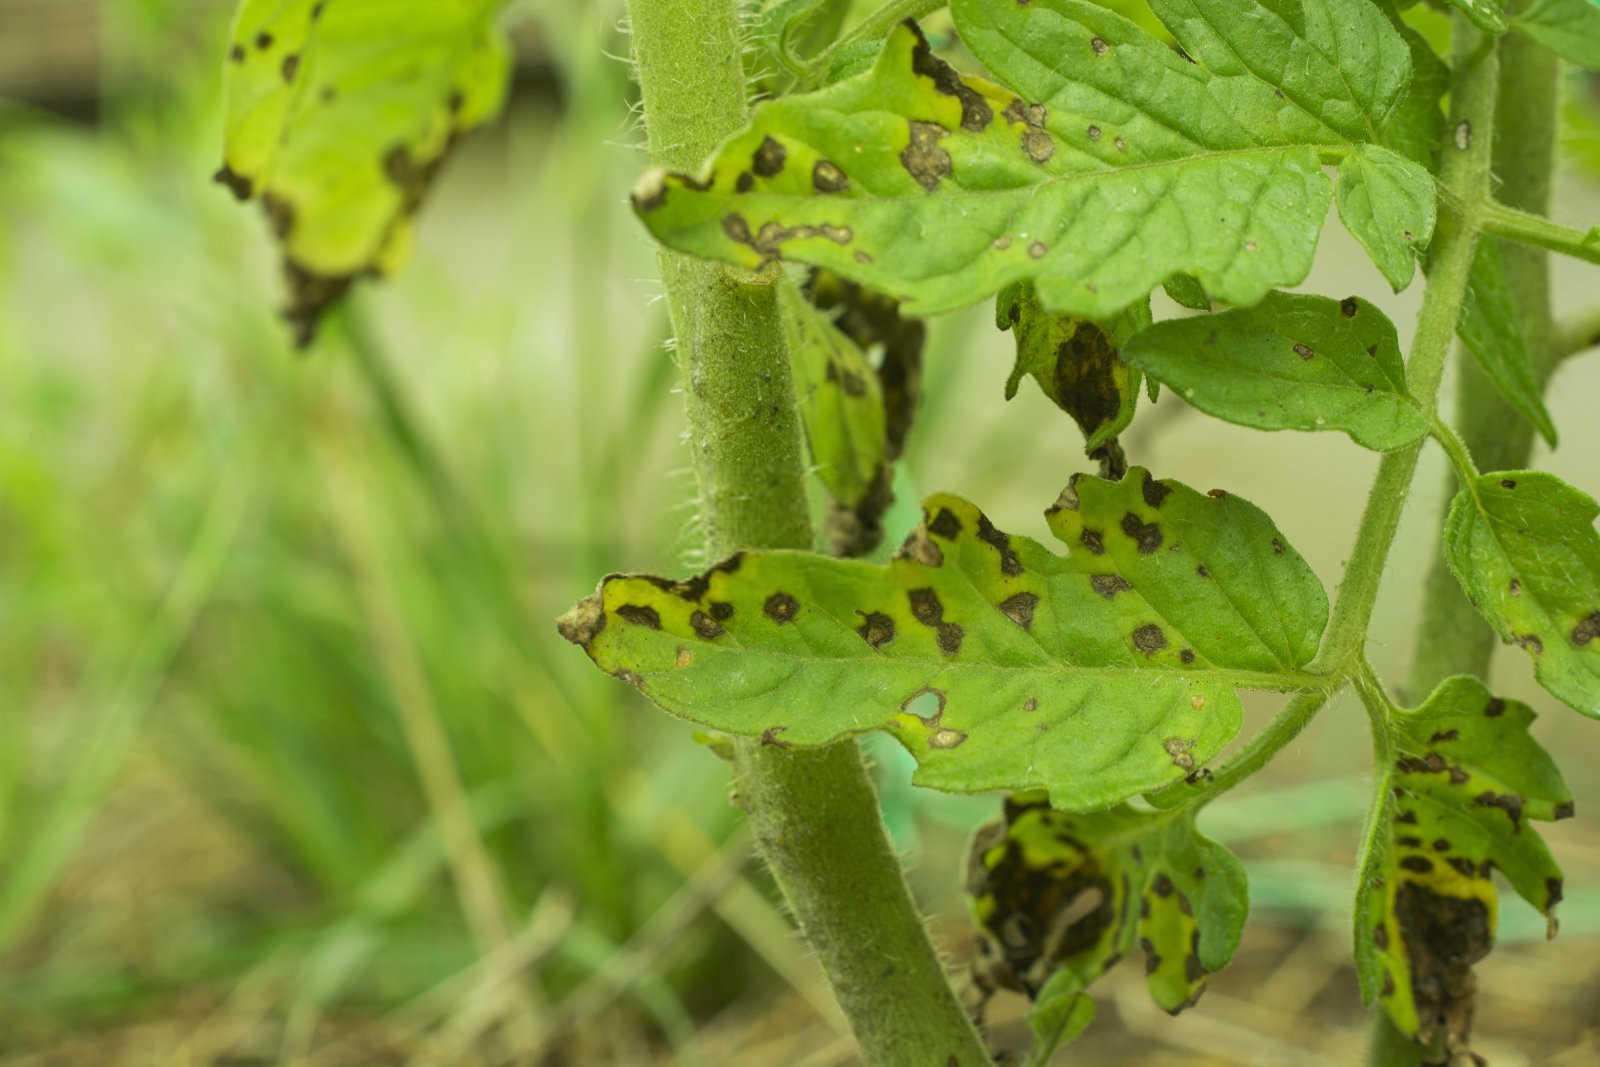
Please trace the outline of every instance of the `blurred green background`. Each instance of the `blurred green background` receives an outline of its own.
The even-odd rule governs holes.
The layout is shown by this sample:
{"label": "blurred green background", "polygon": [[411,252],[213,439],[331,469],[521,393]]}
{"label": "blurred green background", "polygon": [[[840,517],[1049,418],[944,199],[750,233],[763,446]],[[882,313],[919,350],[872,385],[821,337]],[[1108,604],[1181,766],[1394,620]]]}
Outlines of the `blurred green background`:
{"label": "blurred green background", "polygon": [[[625,206],[642,159],[619,4],[547,0],[513,5],[519,83],[503,122],[464,141],[423,213],[415,262],[390,282],[366,286],[308,354],[295,353],[274,313],[281,287],[263,219],[208,181],[219,157],[219,70],[229,14],[221,0],[0,0],[0,1065],[851,1064],[848,1032],[739,829],[719,760],[556,637],[551,620],[609,570],[698,566],[694,495],[652,249]],[[1271,769],[1203,820],[1250,865],[1255,913],[1235,965],[1176,1023],[1147,1002],[1137,961],[1104,981],[1099,1020],[1071,1055],[1086,1063],[1346,1064],[1356,1061],[1364,1025],[1345,940],[1367,746],[1361,713],[1336,704]],[[1583,815],[1600,800],[1600,730],[1542,694],[1521,656],[1502,657],[1494,684],[1545,712],[1536,727],[1576,790],[1580,817],[1547,832],[1569,875],[1562,939],[1544,946],[1542,920],[1519,902],[1505,905],[1500,950],[1481,968],[1480,1047],[1497,1063],[1600,1064],[1600,835]],[[1035,390],[1001,403],[1010,345],[981,307],[933,326],[927,399],[902,472],[901,531],[924,488],[971,495],[1005,528],[1047,538],[1040,511],[1083,460],[1078,434]],[[1225,485],[1265,506],[1330,585],[1336,581],[1376,459],[1336,436],[1262,435],[1205,420],[1166,394],[1124,439],[1132,460],[1202,486]],[[971,949],[956,886],[965,835],[997,802],[913,793],[899,751],[872,741],[887,817],[942,945],[958,970]],[[1372,652],[1381,673],[1402,678],[1442,490],[1443,463],[1429,456],[1380,606]],[[1592,493],[1600,491],[1600,357],[1568,362],[1549,397],[1564,445],[1536,461]],[[1589,87],[1573,81],[1556,215],[1581,226],[1600,216],[1600,150]],[[1408,330],[1419,294],[1393,295],[1343,231],[1330,226],[1309,289],[1376,300]],[[1562,313],[1593,310],[1600,270],[1560,263],[1556,288]],[[1019,1003],[996,1002],[1000,1038],[1017,1042]]]}

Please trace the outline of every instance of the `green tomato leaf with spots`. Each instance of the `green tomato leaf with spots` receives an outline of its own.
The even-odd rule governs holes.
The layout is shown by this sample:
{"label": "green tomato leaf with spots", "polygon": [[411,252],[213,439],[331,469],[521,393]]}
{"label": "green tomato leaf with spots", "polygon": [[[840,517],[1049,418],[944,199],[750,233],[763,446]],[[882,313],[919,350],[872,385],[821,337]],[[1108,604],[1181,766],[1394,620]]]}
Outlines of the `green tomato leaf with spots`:
{"label": "green tomato leaf with spots", "polygon": [[1228,493],[1203,494],[1135,467],[1121,482],[1078,476],[1047,515],[1053,533],[1070,547],[1066,558],[1029,539],[1000,532],[972,503],[939,495],[925,503],[925,523],[884,566],[786,551],[745,552],[686,582],[651,576],[612,576],[559,623],[562,635],[584,647],[597,666],[633,684],[663,709],[708,727],[777,744],[817,745],[867,730],[887,730],[917,759],[916,783],[957,792],[1044,787],[1059,807],[1100,808],[1198,772],[1239,729],[1238,687],[1293,688],[1310,683],[1300,670],[1315,654],[1326,619],[1327,599],[1313,572],[1259,509]]}
{"label": "green tomato leaf with spots", "polygon": [[1041,793],[1025,793],[1007,798],[1003,818],[978,830],[967,860],[966,888],[978,930],[978,958],[974,966],[974,982],[985,994],[1004,987],[1036,998],[1035,1014],[1063,1022],[1064,1040],[1077,1035],[1093,1016],[1093,1003],[1083,991],[1137,945],[1143,952],[1150,995],[1161,1008],[1175,1014],[1198,1001],[1208,974],[1225,967],[1237,945],[1248,911],[1248,889],[1244,869],[1229,851],[1198,833],[1191,813],[1137,811],[1125,805],[1083,815],[1052,809]]}
{"label": "green tomato leaf with spots", "polygon": [[656,238],[681,251],[753,267],[781,258],[821,265],[901,298],[915,315],[953,309],[1030,279],[1045,309],[1102,322],[1178,272],[1192,274],[1207,294],[1228,304],[1252,305],[1274,287],[1303,280],[1332,194],[1320,159],[1384,140],[1390,118],[1405,111],[1411,66],[1407,42],[1368,0],[1314,0],[1301,20],[1285,20],[1269,5],[1207,2],[1153,4],[1194,62],[1120,16],[1084,0],[1039,0],[1025,5],[959,0],[951,6],[962,40],[1000,82],[962,76],[934,54],[913,24],[892,31],[873,70],[813,93],[771,101],[695,175],[649,173],[634,193],[634,207]]}
{"label": "green tomato leaf with spots", "polygon": [[395,270],[409,254],[411,220],[455,137],[494,118],[502,106],[510,70],[510,48],[494,21],[505,0],[397,1],[381,4],[351,0],[242,0],[236,11],[224,80],[224,164],[215,177],[243,200],[260,199],[280,242],[291,295],[285,314],[301,344],[309,343],[321,314],[344,294],[353,278]]}
{"label": "green tomato leaf with spots", "polygon": [[1600,0],[1535,0],[1511,23],[1515,29],[1527,35],[1572,63],[1592,69],[1600,69]]}
{"label": "green tomato leaf with spots", "polygon": [[1092,456],[1130,425],[1136,410],[1140,381],[1140,373],[1119,358],[1119,347],[1151,322],[1148,302],[1136,304],[1103,323],[1052,313],[1041,307],[1030,283],[1015,283],[1000,292],[996,304],[996,326],[1014,333],[1017,354],[1015,366],[1005,386],[1006,400],[1014,397],[1023,376],[1032,375],[1046,396],[1074,419],[1085,437],[1085,448]]}
{"label": "green tomato leaf with spots", "polygon": [[796,286],[784,280],[779,287],[779,305],[803,424],[815,472],[831,496],[830,537],[838,555],[857,556],[870,552],[882,538],[881,516],[892,499],[891,474],[883,397],[877,375],[859,346],[835,326],[828,315],[805,298]]}
{"label": "green tomato leaf with spots", "polygon": [[1404,368],[1394,325],[1374,305],[1353,296],[1342,301],[1312,295],[1273,293],[1255,307],[1162,322],[1136,335],[1123,350],[1123,357],[1200,409],[1231,422],[1262,429],[1341,430],[1366,447],[1385,451],[1416,441],[1427,432],[1427,423],[1406,390]]}
{"label": "green tomato leaf with spots", "polygon": [[1551,758],[1527,732],[1535,714],[1524,704],[1493,697],[1477,679],[1462,676],[1445,680],[1419,709],[1391,709],[1388,723],[1397,760],[1380,778],[1377,816],[1371,829],[1356,907],[1355,953],[1364,999],[1379,999],[1400,1030],[1426,1043],[1441,1031],[1450,1051],[1466,1049],[1474,1006],[1471,967],[1492,949],[1498,918],[1498,895],[1490,874],[1497,867],[1521,896],[1549,918],[1554,931],[1554,909],[1562,894],[1562,874],[1530,820],[1555,820],[1573,815],[1573,800]]}
{"label": "green tomato leaf with spots", "polygon": [[1428,244],[1436,219],[1435,185],[1430,174],[1417,164],[1389,150],[1365,144],[1342,163],[1335,191],[1337,207],[1344,224],[1359,241],[1397,293],[1407,286],[1414,275],[1417,253]]}
{"label": "green tomato leaf with spots", "polygon": [[1551,693],[1585,715],[1600,719],[1600,535],[1593,524],[1600,508],[1591,497],[1550,474],[1528,471],[1485,473],[1464,486],[1450,507],[1444,534],[1445,559],[1470,599],[1505,642],[1518,644],[1533,658],[1537,680]]}
{"label": "green tomato leaf with spots", "polygon": [[1527,418],[1553,448],[1558,441],[1556,428],[1543,400],[1543,390],[1534,378],[1531,360],[1518,320],[1516,308],[1508,288],[1496,240],[1486,235],[1477,241],[1457,333],[1465,346],[1508,404]]}

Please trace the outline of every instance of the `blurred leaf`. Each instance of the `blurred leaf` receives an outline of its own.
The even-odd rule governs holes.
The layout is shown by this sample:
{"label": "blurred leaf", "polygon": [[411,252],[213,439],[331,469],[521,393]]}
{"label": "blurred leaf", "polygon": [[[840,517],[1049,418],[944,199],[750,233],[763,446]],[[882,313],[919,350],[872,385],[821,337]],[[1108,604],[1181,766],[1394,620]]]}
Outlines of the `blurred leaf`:
{"label": "blurred leaf", "polygon": [[1542,390],[1533,375],[1530,356],[1518,321],[1516,308],[1507,285],[1495,238],[1485,236],[1477,242],[1467,290],[1457,331],[1463,343],[1509,405],[1531,421],[1544,439],[1554,448],[1557,443],[1557,432],[1543,399]]}
{"label": "blurred leaf", "polygon": [[1535,715],[1525,704],[1493,697],[1476,678],[1447,678],[1418,710],[1392,709],[1389,726],[1397,759],[1379,783],[1381,812],[1368,845],[1356,904],[1355,953],[1364,1001],[1379,998],[1398,1028],[1425,1043],[1443,1029],[1446,1049],[1465,1049],[1474,1007],[1472,967],[1493,945],[1498,919],[1498,897],[1490,871],[1499,868],[1523,898],[1551,919],[1562,894],[1562,874],[1539,835],[1523,819],[1557,819],[1573,814],[1572,797],[1550,757],[1527,732]]}
{"label": "blurred leaf", "polygon": [[1276,285],[1297,283],[1307,272],[1330,192],[1319,161],[1323,148],[1382,140],[1382,125],[1409,83],[1409,50],[1384,16],[1364,0],[1324,0],[1300,26],[1233,3],[1155,4],[1197,64],[1110,11],[1078,0],[1042,0],[1022,6],[957,0],[952,7],[963,42],[1007,87],[960,75],[937,57],[914,27],[892,32],[873,71],[813,93],[770,102],[758,109],[751,126],[727,142],[701,175],[650,174],[635,191],[634,207],[657,238],[680,251],[752,266],[782,258],[822,265],[897,296],[916,315],[956,308],[1030,277],[1045,308],[1100,321],[1139,299],[1176,272],[1189,272],[1218,300],[1248,306]]}
{"label": "blurred leaf", "polygon": [[1212,304],[1203,287],[1191,274],[1179,273],[1170,277],[1163,283],[1163,287],[1168,296],[1180,305],[1191,310],[1208,311],[1212,310]]}
{"label": "blurred leaf", "polygon": [[784,68],[793,70],[834,41],[851,7],[851,0],[781,0],[757,16],[750,38]]}
{"label": "blurred leaf", "polygon": [[1467,595],[1504,641],[1521,645],[1533,659],[1538,680],[1549,692],[1584,714],[1600,719],[1600,536],[1593,525],[1600,508],[1593,499],[1550,474],[1531,471],[1485,473],[1463,487],[1451,505],[1444,533],[1445,558]]}
{"label": "blurred leaf", "polygon": [[1592,69],[1600,69],[1600,0],[1535,0],[1530,6],[1514,19],[1512,25],[1570,62]]}
{"label": "blurred leaf", "polygon": [[1378,308],[1354,296],[1341,301],[1319,296],[1274,292],[1255,307],[1162,322],[1136,335],[1124,350],[1124,357],[1206,412],[1235,423],[1264,429],[1342,430],[1359,444],[1378,450],[1394,449],[1424,436],[1428,426],[1405,388],[1404,368],[1394,326]]}
{"label": "blurred leaf", "polygon": [[1386,149],[1364,144],[1341,163],[1335,193],[1341,220],[1367,251],[1396,293],[1408,286],[1414,274],[1417,252],[1429,243],[1436,218],[1434,179],[1418,165]]}
{"label": "blurred leaf", "polygon": [[884,400],[877,375],[859,346],[835,326],[827,314],[806,299],[796,286],[786,280],[779,284],[779,304],[803,424],[815,473],[832,496],[837,511],[858,521],[835,542],[840,555],[856,556],[870,552],[881,538],[880,517],[888,502],[892,477],[888,455]]}
{"label": "blurred leaf", "polygon": [[1140,374],[1119,357],[1119,347],[1150,322],[1148,303],[1136,304],[1104,323],[1051,313],[1041,306],[1030,283],[1012,283],[996,297],[996,325],[1015,334],[1016,361],[1005,388],[1006,400],[1014,397],[1023,375],[1032,375],[1045,395],[1074,419],[1085,438],[1085,449],[1091,453],[1122,432],[1132,421],[1138,402]]}
{"label": "blurred leaf", "polygon": [[1249,909],[1245,870],[1228,850],[1197,833],[1192,814],[1139,812],[1127,806],[1081,815],[1051,809],[1042,793],[1012,795],[1005,802],[1005,816],[977,831],[968,859],[966,889],[979,930],[979,956],[974,973],[981,989],[1005,988],[1025,993],[1039,1001],[1029,1019],[1038,1034],[1044,1024],[1055,1023],[1059,1040],[1071,1040],[1093,1016],[1093,1006],[1081,992],[1138,944],[1144,955],[1149,992],[1158,1005],[1173,1015],[1194,1004],[1204,990],[1206,975],[1225,966],[1237,945]]}
{"label": "blurred leaf", "polygon": [[400,0],[380,5],[301,0],[242,0],[237,10],[225,72],[224,164],[215,177],[242,199],[260,198],[282,246],[292,297],[286,314],[301,345],[309,342],[321,314],[364,272],[384,273],[398,267],[409,253],[410,223],[454,137],[495,117],[502,105],[510,71],[510,47],[493,21],[505,0]]}
{"label": "blurred leaf", "polygon": [[1480,30],[1492,35],[1504,33],[1507,27],[1504,10],[1500,0],[1444,0],[1452,7],[1461,13]]}
{"label": "blurred leaf", "polygon": [[1023,1067],[1047,1067],[1056,1049],[1075,1040],[1091,1023],[1095,1014],[1095,1002],[1079,990],[1081,983],[1077,975],[1069,970],[1058,970],[1038,992],[1026,1016],[1034,1041]]}
{"label": "blurred leaf", "polygon": [[1101,807],[1196,772],[1236,732],[1240,713],[1234,687],[1288,687],[1318,647],[1328,602],[1313,573],[1260,510],[1226,492],[1203,495],[1135,468],[1119,483],[1078,476],[1047,516],[1072,554],[1062,559],[1034,541],[1001,533],[972,503],[939,495],[925,503],[925,522],[891,563],[881,566],[793,552],[745,552],[684,583],[653,576],[612,576],[560,621],[562,635],[583,646],[598,666],[635,686],[665,710],[713,728],[778,744],[819,744],[863,730],[887,729],[919,760],[916,783],[956,792],[1043,786],[1061,807]]}

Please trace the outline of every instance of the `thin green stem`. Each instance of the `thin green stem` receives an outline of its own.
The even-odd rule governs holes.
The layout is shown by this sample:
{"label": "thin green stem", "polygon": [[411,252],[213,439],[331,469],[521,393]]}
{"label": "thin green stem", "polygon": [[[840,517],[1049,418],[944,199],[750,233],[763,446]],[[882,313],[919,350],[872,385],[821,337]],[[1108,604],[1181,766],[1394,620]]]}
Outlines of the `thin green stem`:
{"label": "thin green stem", "polygon": [[1254,736],[1244,748],[1220,767],[1197,795],[1185,800],[1186,806],[1198,807],[1210,802],[1262,769],[1285,747],[1296,738],[1327,703],[1337,687],[1301,693],[1291,700],[1267,727]]}
{"label": "thin green stem", "polygon": [[1594,263],[1600,263],[1600,227],[1593,227],[1586,231],[1563,225],[1537,214],[1499,203],[1489,203],[1483,211],[1483,229],[1489,233]]}
{"label": "thin green stem", "polygon": [[[1491,146],[1498,73],[1496,52],[1467,21],[1457,15],[1454,32],[1457,45],[1451,85],[1451,136],[1442,159],[1441,182],[1454,206],[1443,205],[1432,247],[1428,283],[1407,368],[1407,388],[1431,421],[1437,409],[1437,395],[1466,292],[1479,225],[1480,205],[1486,202],[1490,186]],[[1386,562],[1417,466],[1421,441],[1386,454],[1372,486],[1352,554],[1336,598],[1320,663],[1335,666],[1348,662],[1363,646]]]}
{"label": "thin green stem", "polygon": [[[924,927],[887,834],[857,746],[853,741],[812,749],[786,749],[745,739],[734,745],[735,790],[756,842],[854,1030],[864,1062],[875,1067],[988,1067],[992,1061],[952,989]],[[660,259],[679,356],[708,551],[716,558],[746,547],[811,548],[800,429],[772,277],[739,276],[718,265],[663,251]],[[654,161],[677,170],[691,170],[747,119],[737,0],[629,0],[634,51]]]}
{"label": "thin green stem", "polygon": [[949,0],[888,0],[806,63],[800,72],[802,89],[814,88],[825,78],[834,60],[843,48],[861,40],[881,40],[897,24],[907,19],[918,19],[946,5]]}
{"label": "thin green stem", "polygon": [[1472,483],[1479,475],[1479,471],[1464,440],[1450,425],[1435,417],[1430,421],[1430,433],[1445,451],[1451,462],[1457,477],[1470,488]]}

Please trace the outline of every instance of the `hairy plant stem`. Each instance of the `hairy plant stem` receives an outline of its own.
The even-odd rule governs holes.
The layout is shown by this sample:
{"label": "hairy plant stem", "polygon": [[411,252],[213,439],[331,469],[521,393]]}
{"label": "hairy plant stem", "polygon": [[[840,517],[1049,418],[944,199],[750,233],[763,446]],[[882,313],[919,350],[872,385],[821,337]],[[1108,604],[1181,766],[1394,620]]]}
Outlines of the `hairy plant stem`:
{"label": "hairy plant stem", "polygon": [[[1499,41],[1499,93],[1492,157],[1503,203],[1520,212],[1541,214],[1548,210],[1559,99],[1559,63],[1552,53],[1522,35],[1510,34]],[[1458,673],[1486,675],[1494,645],[1494,634],[1470,604],[1437,550],[1424,589],[1423,610],[1407,685],[1407,696],[1419,700],[1445,676]],[[1475,460],[1489,470],[1525,467],[1535,438],[1533,425],[1510,408],[1474,361],[1462,358],[1455,417],[1458,434],[1441,435],[1456,468],[1446,474],[1446,502],[1454,497],[1458,471],[1472,471]],[[1501,248],[1503,268],[1531,360],[1535,380],[1541,390],[1566,352],[1556,346],[1550,308],[1548,252],[1505,242]],[[1417,1067],[1426,1051],[1400,1032],[1382,1010],[1375,1013],[1369,1036],[1368,1067]],[[1484,229],[1504,235],[1499,212],[1491,211]]]}
{"label": "hairy plant stem", "polygon": [[[980,1067],[992,1061],[951,987],[922,922],[888,838],[856,744],[852,740],[818,749],[791,750],[748,740],[734,743],[737,799],[748,813],[750,830],[853,1027],[865,1062],[876,1067]],[[745,548],[810,548],[812,541],[804,482],[801,437],[772,276],[739,275],[722,266],[663,251],[660,260],[678,351],[707,545],[714,558]],[[633,45],[654,161],[664,166],[694,171],[720,140],[742,125],[747,113],[736,0],[629,0]]]}

